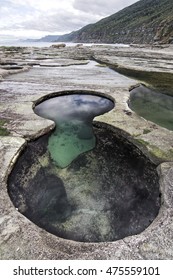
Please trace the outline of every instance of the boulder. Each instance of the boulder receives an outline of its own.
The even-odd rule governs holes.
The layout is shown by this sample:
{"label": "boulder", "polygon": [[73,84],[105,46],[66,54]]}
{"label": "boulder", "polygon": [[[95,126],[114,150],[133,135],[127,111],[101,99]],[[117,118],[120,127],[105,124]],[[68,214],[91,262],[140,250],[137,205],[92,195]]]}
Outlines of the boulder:
{"label": "boulder", "polygon": [[54,44],[50,47],[55,48],[62,48],[66,47],[66,44],[62,43],[60,44]]}

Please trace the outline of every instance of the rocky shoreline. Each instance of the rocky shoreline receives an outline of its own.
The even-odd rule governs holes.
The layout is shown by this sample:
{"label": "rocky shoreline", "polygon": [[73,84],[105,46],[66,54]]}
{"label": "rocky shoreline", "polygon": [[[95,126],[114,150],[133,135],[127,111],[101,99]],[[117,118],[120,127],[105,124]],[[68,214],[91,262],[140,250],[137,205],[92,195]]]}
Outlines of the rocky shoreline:
{"label": "rocky shoreline", "polygon": [[[0,47],[0,120],[4,120],[2,127],[10,134],[6,136],[0,136],[0,161],[1,173],[0,177],[1,187],[0,226],[1,230],[0,253],[0,259],[173,259],[173,241],[172,234],[173,218],[172,197],[173,187],[172,183],[173,169],[173,132],[143,119],[128,108],[129,89],[139,83],[143,83],[154,88],[160,88],[161,84],[167,85],[169,90],[171,89],[173,73],[173,61],[172,56],[173,46],[166,46],[161,48],[150,46],[137,47],[94,46],[87,47],[82,45],[74,47],[25,48],[9,47]],[[138,235],[129,236],[115,242],[83,243],[63,239],[55,236],[38,227],[17,211],[11,201],[7,191],[7,184],[8,176],[19,154],[31,139],[35,139],[49,131],[54,127],[53,122],[41,118],[34,114],[32,107],[37,100],[48,94],[61,91],[77,90],[93,90],[111,97],[116,101],[116,108],[104,115],[97,117],[96,121],[105,123],[121,130],[131,142],[141,149],[144,154],[157,166],[158,174],[160,179],[161,207],[158,216],[148,228]]]}

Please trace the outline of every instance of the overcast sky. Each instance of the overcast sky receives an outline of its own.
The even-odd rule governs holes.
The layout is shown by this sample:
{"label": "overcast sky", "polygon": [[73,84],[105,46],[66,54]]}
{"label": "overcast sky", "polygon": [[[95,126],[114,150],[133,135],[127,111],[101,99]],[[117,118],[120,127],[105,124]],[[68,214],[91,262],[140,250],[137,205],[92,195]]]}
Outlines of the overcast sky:
{"label": "overcast sky", "polygon": [[57,35],[71,32],[79,29],[87,24],[96,22],[101,19],[114,13],[138,1],[136,0],[0,0],[0,40],[10,35],[23,38],[38,38],[50,34],[55,34]]}

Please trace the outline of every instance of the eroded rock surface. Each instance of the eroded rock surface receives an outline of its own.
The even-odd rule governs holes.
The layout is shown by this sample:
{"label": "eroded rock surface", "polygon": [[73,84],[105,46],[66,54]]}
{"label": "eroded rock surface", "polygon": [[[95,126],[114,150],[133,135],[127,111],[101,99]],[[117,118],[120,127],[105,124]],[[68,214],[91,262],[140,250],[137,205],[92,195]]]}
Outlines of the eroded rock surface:
{"label": "eroded rock surface", "polygon": [[87,242],[100,242],[113,241],[142,232],[154,219],[157,215],[160,207],[160,200],[159,181],[155,165],[150,161],[131,143],[122,135],[121,131],[101,123],[97,123],[94,127],[95,134],[97,139],[97,145],[92,151],[82,154],[77,158],[67,167],[63,169],[57,167],[52,161],[47,149],[48,143],[48,136],[44,136],[33,142],[29,143],[23,154],[19,159],[8,180],[8,190],[11,198],[16,208],[27,217],[40,226],[60,237],[72,240]]}
{"label": "eroded rock surface", "polygon": [[[1,183],[0,195],[0,224],[1,230],[0,259],[7,259],[173,259],[173,239],[172,235],[173,221],[172,197],[173,197],[172,177],[173,171],[173,157],[172,152],[173,132],[141,118],[128,108],[127,102],[129,98],[129,88],[139,82],[144,82],[155,87],[159,85],[164,77],[164,83],[170,89],[172,74],[172,47],[167,48],[145,47],[138,48],[134,46],[127,48],[118,48],[114,46],[66,47],[61,49],[49,48],[41,48],[0,49],[1,56],[0,61],[1,69],[0,80],[0,118],[7,121],[5,125],[11,136],[0,137],[1,167],[0,179]],[[67,90],[94,90],[99,91],[110,96],[116,100],[116,109],[104,115],[97,118],[97,120],[126,131],[132,142],[142,150],[158,166],[158,172],[160,180],[161,200],[161,207],[157,217],[142,233],[124,238],[115,242],[93,243],[82,243],[59,238],[38,227],[17,211],[10,199],[7,190],[7,177],[12,165],[15,161],[19,151],[26,145],[25,139],[32,139],[44,134],[54,127],[53,122],[44,120],[34,114],[32,107],[34,101],[46,94]],[[102,66],[111,65],[116,70],[129,76],[129,78]],[[8,69],[12,63],[16,67],[26,67],[27,72],[22,69]],[[103,65],[88,61],[93,58]],[[147,77],[154,71],[151,81]],[[23,71],[16,75],[15,71]],[[139,77],[136,73],[142,73]]]}

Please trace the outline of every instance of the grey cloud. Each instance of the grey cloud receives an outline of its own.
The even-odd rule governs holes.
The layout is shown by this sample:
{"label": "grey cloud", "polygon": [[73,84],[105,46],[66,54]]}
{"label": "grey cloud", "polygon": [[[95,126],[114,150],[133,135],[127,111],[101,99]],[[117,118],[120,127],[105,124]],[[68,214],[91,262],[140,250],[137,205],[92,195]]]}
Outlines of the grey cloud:
{"label": "grey cloud", "polygon": [[[53,33],[61,34],[66,33],[77,30],[86,25],[90,23],[95,23],[100,19],[104,17],[112,14],[116,12],[122,8],[136,2],[136,0],[94,0],[74,0],[72,10],[67,10],[63,9],[63,4],[61,9],[52,11],[52,9],[49,11],[44,13],[38,8],[32,6],[27,5],[27,1],[1,0],[0,9],[0,19],[1,17],[0,28],[2,30],[29,30],[42,31],[50,33],[55,32]],[[75,8],[76,12],[73,10]]]}
{"label": "grey cloud", "polygon": [[10,5],[11,7],[11,4],[9,0],[1,0],[0,7],[0,12],[4,7],[8,7]]}
{"label": "grey cloud", "polygon": [[35,107],[35,113],[43,117],[54,120],[58,123],[61,124],[61,122],[66,120],[71,121],[74,119],[78,118],[80,120],[86,120],[91,117],[92,118],[97,115],[103,114],[103,113],[107,112],[113,108],[114,106],[113,102],[108,99],[101,97],[90,95],[86,96],[86,95],[79,96],[76,94],[69,96],[62,96],[53,98],[45,101],[41,103]]}
{"label": "grey cloud", "polygon": [[25,4],[27,3],[19,3],[14,1],[6,0],[1,0],[0,7],[0,16],[2,17],[4,13],[8,13],[10,16],[10,13],[13,13],[13,15],[23,15],[24,17],[25,13],[29,13],[33,11],[33,9],[27,5]]}
{"label": "grey cloud", "polygon": [[61,8],[57,13],[57,10],[54,14],[51,10],[51,12],[44,13],[31,7],[26,6],[26,2],[19,6],[13,2],[13,3],[9,0],[2,0],[0,12],[0,16],[1,20],[0,27],[1,30],[15,29],[17,30],[21,29],[41,31],[52,33],[50,32],[56,32],[61,34],[70,32],[81,28],[89,23],[97,22],[97,16],[92,14],[83,12],[76,15],[73,14],[73,11],[67,11]]}
{"label": "grey cloud", "polygon": [[29,7],[23,4],[22,5],[14,2],[12,2],[9,0],[1,0],[0,13],[0,20],[1,18],[0,25],[0,29],[3,30],[13,29],[22,27],[21,24],[24,18],[26,20],[29,16],[30,18],[35,15],[36,11]]}
{"label": "grey cloud", "polygon": [[94,0],[96,1],[90,0],[86,1],[80,0],[75,0],[73,6],[75,9],[86,12],[92,14],[96,14],[102,16],[110,15],[114,13],[115,13],[121,9],[130,5],[138,1],[136,0]]}
{"label": "grey cloud", "polygon": [[23,22],[19,24],[25,29],[30,29],[42,31],[53,32],[64,32],[64,33],[79,29],[80,28],[88,24],[88,23],[95,22],[95,16],[88,14],[82,14],[76,17],[70,12],[63,11],[59,11],[61,12],[51,15],[40,15],[36,18],[30,21],[23,21]]}

